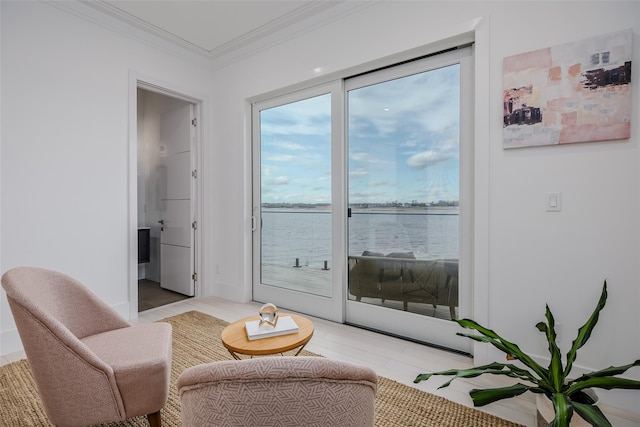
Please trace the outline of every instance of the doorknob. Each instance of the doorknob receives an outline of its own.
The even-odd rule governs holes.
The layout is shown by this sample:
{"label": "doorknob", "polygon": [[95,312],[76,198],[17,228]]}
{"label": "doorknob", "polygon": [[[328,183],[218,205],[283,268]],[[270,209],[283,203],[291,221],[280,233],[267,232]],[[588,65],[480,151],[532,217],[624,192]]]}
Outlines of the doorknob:
{"label": "doorknob", "polygon": [[161,223],[159,224],[164,225],[164,223],[165,223],[163,219],[159,220],[158,223]]}
{"label": "doorknob", "polygon": [[157,222],[161,224],[161,231],[164,231],[164,227],[165,221],[162,219]]}

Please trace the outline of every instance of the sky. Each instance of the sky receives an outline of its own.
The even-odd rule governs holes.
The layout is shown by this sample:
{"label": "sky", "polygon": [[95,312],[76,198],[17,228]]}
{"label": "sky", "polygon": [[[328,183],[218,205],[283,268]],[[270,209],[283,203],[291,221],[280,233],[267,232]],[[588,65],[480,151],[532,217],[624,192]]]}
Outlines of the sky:
{"label": "sky", "polygon": [[[457,64],[422,73],[349,91],[347,96],[348,160],[348,203],[420,202],[457,201],[459,197],[459,67]],[[331,130],[330,95],[327,94],[261,111],[261,170],[262,203],[330,203],[331,145]]]}

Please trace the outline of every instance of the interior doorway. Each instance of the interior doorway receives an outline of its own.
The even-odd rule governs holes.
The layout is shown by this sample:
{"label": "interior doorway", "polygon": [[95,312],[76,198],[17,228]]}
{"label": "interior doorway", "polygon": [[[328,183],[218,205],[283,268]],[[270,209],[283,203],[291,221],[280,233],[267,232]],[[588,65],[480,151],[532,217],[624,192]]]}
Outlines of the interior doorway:
{"label": "interior doorway", "polygon": [[197,224],[196,213],[196,191],[197,105],[187,100],[144,88],[137,87],[137,213],[138,237],[138,311],[146,310],[194,296],[197,277],[195,260]]}

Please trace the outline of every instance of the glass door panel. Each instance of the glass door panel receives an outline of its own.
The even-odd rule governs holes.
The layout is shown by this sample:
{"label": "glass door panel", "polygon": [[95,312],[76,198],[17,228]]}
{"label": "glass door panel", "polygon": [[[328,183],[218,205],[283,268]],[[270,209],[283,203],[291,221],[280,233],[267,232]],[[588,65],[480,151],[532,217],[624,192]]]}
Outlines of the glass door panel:
{"label": "glass door panel", "polygon": [[[253,293],[255,301],[270,302],[282,307],[335,320],[342,320],[340,282],[335,280],[334,253],[332,246],[332,147],[336,125],[332,123],[333,98],[330,88],[319,89],[254,105],[254,145],[254,169],[260,173],[253,187],[260,190],[254,193],[254,279]],[[342,257],[345,251],[339,251]]]}
{"label": "glass door panel", "polygon": [[[443,64],[432,65],[435,60],[431,59],[422,64],[413,64],[360,77],[348,82],[347,90],[348,186],[348,282],[347,321],[419,340],[467,351],[469,346],[455,338],[456,323],[450,320],[460,315],[459,280],[461,222],[460,218],[461,98],[461,65],[459,59]],[[435,332],[436,328],[442,332],[442,339]]]}
{"label": "glass door panel", "polygon": [[331,258],[331,110],[331,98],[329,94],[319,96],[260,111],[261,195],[260,213],[261,219],[261,283],[329,297],[331,293],[329,266]]}

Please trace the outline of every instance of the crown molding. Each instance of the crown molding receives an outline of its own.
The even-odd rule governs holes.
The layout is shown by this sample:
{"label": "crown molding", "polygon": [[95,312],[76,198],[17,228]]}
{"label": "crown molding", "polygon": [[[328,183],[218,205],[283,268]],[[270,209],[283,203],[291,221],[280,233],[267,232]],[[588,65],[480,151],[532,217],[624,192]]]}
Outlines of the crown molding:
{"label": "crown molding", "polygon": [[286,15],[268,25],[270,31],[264,32],[262,27],[253,32],[247,33],[246,37],[241,38],[243,43],[238,44],[235,40],[220,47],[217,52],[212,50],[212,64],[215,69],[220,68],[263,51],[318,28],[382,1],[383,0],[352,1],[348,0],[332,1],[314,0],[309,2],[309,6]]}
{"label": "crown molding", "polygon": [[39,0],[44,3],[108,30],[146,45],[166,53],[194,63],[204,67],[210,67],[211,62],[206,55],[197,53],[183,48],[173,43],[160,39],[155,35],[134,26],[117,18],[107,14],[96,8],[91,6],[89,1],[77,0],[70,1],[48,0]]}
{"label": "crown molding", "polygon": [[214,70],[218,69],[277,45],[295,37],[377,3],[382,0],[360,1],[334,1],[312,0],[301,7],[231,41],[209,51],[124,12],[102,0],[89,1],[85,0],[63,1],[55,0],[40,0],[45,3],[91,22],[104,28],[135,40],[169,54]]}

